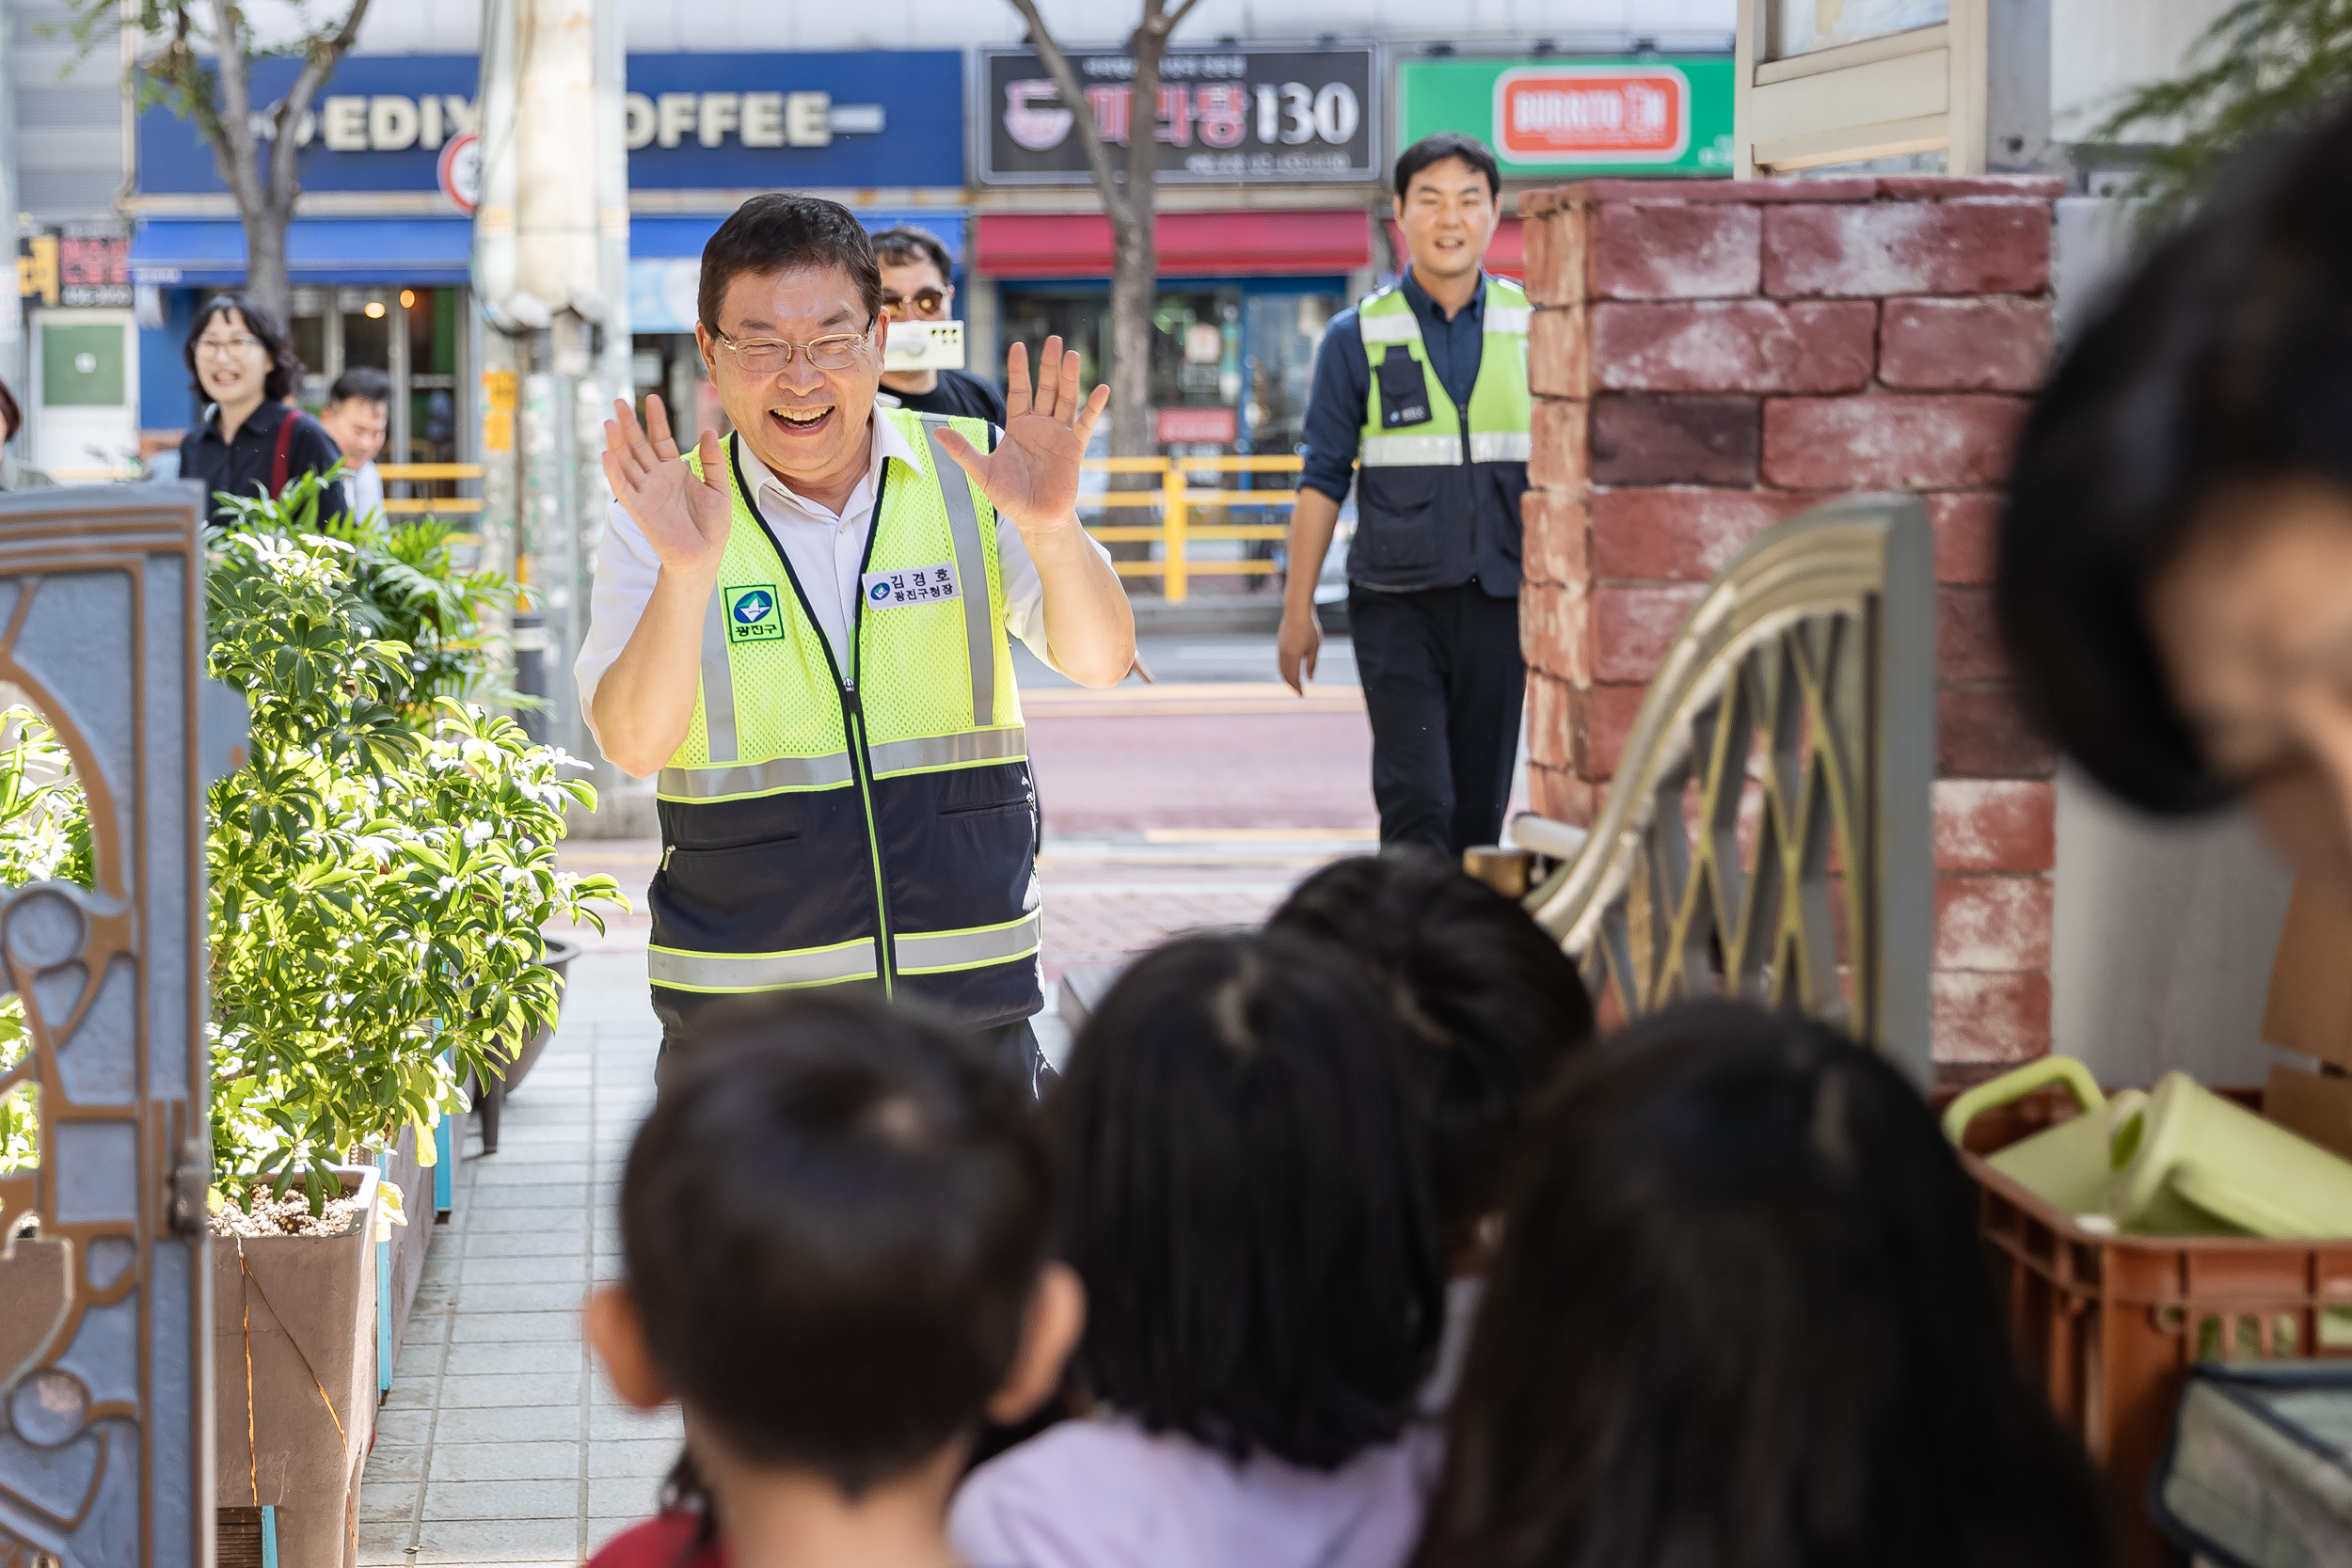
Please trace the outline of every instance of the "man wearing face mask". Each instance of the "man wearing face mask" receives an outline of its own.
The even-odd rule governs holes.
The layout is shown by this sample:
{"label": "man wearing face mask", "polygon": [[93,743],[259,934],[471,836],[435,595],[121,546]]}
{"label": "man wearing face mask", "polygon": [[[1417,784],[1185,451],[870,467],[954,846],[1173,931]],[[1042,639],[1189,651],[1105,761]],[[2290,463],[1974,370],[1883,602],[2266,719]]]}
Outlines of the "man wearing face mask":
{"label": "man wearing face mask", "polygon": [[[942,322],[952,320],[956,289],[949,280],[952,268],[946,247],[935,236],[909,225],[876,232],[874,243],[881,274],[883,309],[894,321]],[[882,376],[882,388],[905,407],[925,413],[981,419],[1001,427],[1006,417],[1005,401],[994,386],[953,367],[887,372]]]}
{"label": "man wearing face mask", "polygon": [[846,207],[780,192],[755,197],[721,226],[703,254],[696,339],[734,434],[705,433],[683,452],[656,396],[642,425],[626,403],[607,425],[606,470],[617,499],[598,550],[590,629],[576,667],[584,710],[605,755],[632,776],[655,775],[664,852],[650,891],[654,924],[647,965],[666,1053],[757,1026],[776,992],[834,984],[870,987],[959,1020],[1036,1083],[1041,1065],[1028,1020],[1040,1008],[1037,815],[1008,636],[1084,685],[1116,685],[1133,660],[1133,615],[1105,552],[1084,534],[1075,516],[1080,458],[1108,393],[1080,398],[1077,357],[1048,340],[1033,391],[1024,347],[1010,350],[1004,427],[876,404],[888,326],[873,245]]}

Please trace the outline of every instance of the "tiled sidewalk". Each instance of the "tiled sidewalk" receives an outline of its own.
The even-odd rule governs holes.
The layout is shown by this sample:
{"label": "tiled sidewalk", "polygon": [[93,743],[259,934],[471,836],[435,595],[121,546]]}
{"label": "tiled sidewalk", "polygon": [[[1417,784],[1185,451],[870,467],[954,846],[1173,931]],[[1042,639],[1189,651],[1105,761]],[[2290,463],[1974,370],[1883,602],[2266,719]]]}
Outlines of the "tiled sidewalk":
{"label": "tiled sidewalk", "polygon": [[618,1272],[615,1193],[628,1141],[650,1101],[657,1029],[646,1005],[642,953],[587,953],[574,964],[560,1032],[505,1110],[499,1153],[485,1157],[473,1138],[455,1176],[453,1218],[437,1228],[408,1335],[364,1477],[358,1561],[365,1568],[577,1563],[624,1524],[650,1513],[655,1492],[677,1453],[681,1429],[675,1413],[644,1418],[620,1405],[594,1370],[579,1333],[579,1304],[594,1281]]}

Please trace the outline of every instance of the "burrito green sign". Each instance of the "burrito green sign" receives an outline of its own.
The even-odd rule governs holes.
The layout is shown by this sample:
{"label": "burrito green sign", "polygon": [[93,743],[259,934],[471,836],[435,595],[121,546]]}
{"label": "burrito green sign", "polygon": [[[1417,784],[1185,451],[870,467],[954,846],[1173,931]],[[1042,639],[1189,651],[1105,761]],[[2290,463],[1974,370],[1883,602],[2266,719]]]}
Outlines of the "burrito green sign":
{"label": "burrito green sign", "polygon": [[1401,61],[1397,73],[1397,145],[1401,149],[1431,134],[1449,130],[1475,135],[1494,149],[1506,177],[1541,179],[1597,175],[1722,175],[1730,172],[1734,66],[1730,56],[1639,56],[1506,59],[1439,58]]}

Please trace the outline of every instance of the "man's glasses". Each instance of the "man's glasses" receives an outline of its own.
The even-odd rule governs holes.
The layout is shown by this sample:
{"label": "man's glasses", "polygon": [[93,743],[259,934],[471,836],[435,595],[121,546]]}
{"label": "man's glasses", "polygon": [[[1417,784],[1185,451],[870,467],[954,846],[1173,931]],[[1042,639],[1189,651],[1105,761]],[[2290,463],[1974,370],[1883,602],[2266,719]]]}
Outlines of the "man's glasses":
{"label": "man's glasses", "polygon": [[[715,331],[712,336],[733,355],[740,369],[751,375],[768,375],[783,371],[789,363],[797,347],[791,341],[764,339],[738,341]],[[870,328],[865,333],[826,336],[797,346],[813,368],[819,370],[842,370],[851,367],[873,336]]]}
{"label": "man's glasses", "polygon": [[243,335],[224,338],[200,338],[194,347],[198,355],[219,358],[232,358],[241,355],[246,350],[261,347],[260,341],[254,338]]}
{"label": "man's glasses", "polygon": [[946,291],[928,287],[909,295],[900,295],[884,289],[881,297],[882,309],[897,319],[911,307],[919,316],[931,316],[943,311],[947,298]]}

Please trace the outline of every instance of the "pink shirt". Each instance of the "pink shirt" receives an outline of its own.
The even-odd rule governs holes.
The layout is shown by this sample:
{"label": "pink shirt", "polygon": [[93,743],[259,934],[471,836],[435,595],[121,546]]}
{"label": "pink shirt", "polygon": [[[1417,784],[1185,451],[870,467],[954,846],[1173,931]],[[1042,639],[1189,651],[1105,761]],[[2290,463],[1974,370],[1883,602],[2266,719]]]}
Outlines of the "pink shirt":
{"label": "pink shirt", "polygon": [[950,1542],[968,1562],[1018,1564],[1025,1568],[1398,1568],[1416,1544],[1425,1499],[1440,1462],[1440,1433],[1418,1423],[1398,1443],[1366,1450],[1335,1471],[1311,1470],[1262,1453],[1237,1464],[1176,1433],[1151,1434],[1123,1418],[1100,1417],[1062,1422],[974,1470],[955,1496],[948,1519]]}

